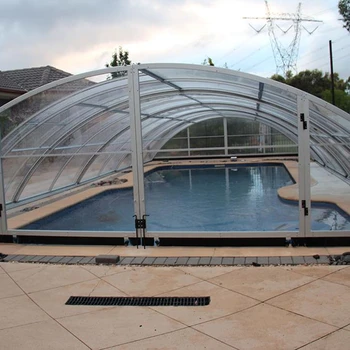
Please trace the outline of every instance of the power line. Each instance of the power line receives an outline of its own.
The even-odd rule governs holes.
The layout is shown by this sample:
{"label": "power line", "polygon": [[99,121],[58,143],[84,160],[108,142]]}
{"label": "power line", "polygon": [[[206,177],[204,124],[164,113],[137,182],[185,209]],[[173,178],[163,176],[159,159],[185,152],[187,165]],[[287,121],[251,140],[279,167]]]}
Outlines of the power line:
{"label": "power line", "polygon": [[[282,71],[285,76],[288,70],[292,70],[297,71],[297,67],[296,67],[302,29],[306,30],[311,35],[318,27],[311,31],[311,32],[301,25],[302,22],[307,22],[322,23],[322,21],[313,19],[309,17],[301,17],[301,3],[299,3],[296,14],[282,13],[284,14],[271,15],[269,5],[267,0],[265,0],[266,10],[266,17],[244,17],[244,19],[265,19],[267,22],[270,40],[276,64],[276,72]],[[279,28],[286,35],[293,27],[294,31],[293,39],[287,47],[283,46],[276,34],[275,27]],[[286,30],[282,29],[275,21],[291,21],[294,23]],[[251,24],[250,26],[259,34],[266,24],[259,29],[255,29]]]}
{"label": "power line", "polygon": [[[323,45],[312,51],[310,51],[304,54],[299,57],[298,62],[302,61],[305,57],[309,56],[320,51],[328,49],[328,46]],[[333,44],[338,43],[344,39],[344,38],[348,38],[348,35],[345,35],[345,36],[338,38],[334,40],[333,39]]]}
{"label": "power line", "polygon": [[[240,50],[243,46],[243,48],[247,46],[247,42],[249,42],[251,38],[252,38],[258,34],[259,33],[255,33],[255,35],[249,37],[245,39],[244,39],[236,45],[233,49],[229,51],[219,58],[215,60],[215,61],[219,63],[220,62],[226,57],[227,57],[236,51]],[[323,9],[314,14],[314,16],[316,16],[327,12],[331,12],[333,10],[337,9],[337,6],[333,6],[325,9]],[[240,63],[240,61],[238,62],[233,64],[228,67],[230,68],[239,63]],[[330,31],[335,30],[340,28],[334,28],[330,30],[327,30],[327,34]],[[250,57],[251,57],[251,55],[247,56]],[[322,29],[321,32],[322,33],[323,33]]]}
{"label": "power line", "polygon": [[316,13],[314,16],[316,16],[326,12],[329,12],[331,10],[338,9],[338,8],[337,6],[333,6],[327,9],[323,10],[322,10]]}
{"label": "power line", "polygon": [[257,34],[253,35],[248,38],[243,39],[237,46],[236,44],[236,47],[225,54],[218,59],[216,60],[219,62],[224,58],[236,51],[238,50],[248,42],[246,41],[249,41],[252,37],[257,36],[255,35]]}
{"label": "power line", "polygon": [[271,56],[259,62],[252,66],[247,68],[248,69],[245,69],[246,72],[256,67],[269,60],[271,60]]}
{"label": "power line", "polygon": [[[304,64],[304,65],[308,65],[312,63],[316,62],[320,60],[325,59],[325,58],[326,57],[322,56],[318,58],[317,58],[312,61],[308,61],[310,62]],[[346,48],[348,47],[343,47],[341,48],[340,48],[334,51],[333,54],[337,53],[345,49]]]}
{"label": "power line", "polygon": [[244,61],[257,53],[263,49],[267,46],[269,46],[269,44],[265,45],[261,47],[257,50],[255,50],[251,53],[243,58],[237,62],[234,62],[236,63],[230,65],[229,67],[232,68],[232,67],[237,65],[243,61]]}

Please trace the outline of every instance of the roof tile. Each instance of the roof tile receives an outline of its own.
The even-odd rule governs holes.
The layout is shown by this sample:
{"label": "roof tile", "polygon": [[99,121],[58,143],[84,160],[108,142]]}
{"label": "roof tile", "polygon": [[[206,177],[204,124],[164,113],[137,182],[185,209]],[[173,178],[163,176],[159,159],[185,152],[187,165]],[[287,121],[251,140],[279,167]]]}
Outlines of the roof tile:
{"label": "roof tile", "polygon": [[44,67],[39,67],[29,68],[14,70],[4,71],[0,71],[0,88],[6,89],[17,90],[25,92],[32,90],[46,84],[66,77],[71,76],[71,74],[63,71],[51,66],[46,66]]}

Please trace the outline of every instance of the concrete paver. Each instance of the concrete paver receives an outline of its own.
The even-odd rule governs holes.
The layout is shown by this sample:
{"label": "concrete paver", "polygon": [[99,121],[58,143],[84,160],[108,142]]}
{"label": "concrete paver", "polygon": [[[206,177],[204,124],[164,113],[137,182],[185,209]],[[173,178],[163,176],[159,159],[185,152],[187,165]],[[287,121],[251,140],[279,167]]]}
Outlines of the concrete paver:
{"label": "concrete paver", "polygon": [[132,266],[128,266],[116,265],[118,266],[110,265],[86,265],[81,267],[94,275],[95,276],[99,277],[103,277],[120,273],[123,273],[134,269],[134,267]]}
{"label": "concrete paver", "polygon": [[201,266],[194,267],[190,266],[183,266],[176,268],[186,273],[204,280],[209,280],[212,278],[234,271],[241,269],[243,267],[227,266],[216,266],[215,268],[211,267]]}
{"label": "concrete paver", "polygon": [[[71,246],[67,245],[18,245],[18,249],[16,251],[17,254],[28,255],[32,255],[32,252],[35,252],[35,255],[51,255],[74,256],[81,256],[79,255],[88,256],[94,256],[102,254],[110,254],[110,252],[113,248],[113,246],[83,246],[75,245]],[[5,247],[7,251],[7,245],[0,245],[0,251],[4,253],[2,248]],[[13,249],[12,246],[8,248]]]}
{"label": "concrete paver", "polygon": [[184,350],[203,349],[228,350],[232,350],[232,347],[224,344],[221,342],[203,334],[193,329],[187,328],[181,330],[158,336],[138,341],[115,347],[110,348],[107,350],[152,350],[175,349]]}
{"label": "concrete paver", "polygon": [[29,297],[25,295],[10,297],[8,298],[0,299],[0,312],[1,316],[0,321],[0,329],[10,328],[22,325],[48,320],[50,319],[48,315],[33,302]]}
{"label": "concrete paver", "polygon": [[[229,257],[223,257],[222,260],[222,264],[225,265],[233,265],[235,258]],[[237,264],[240,264],[241,263],[239,260],[238,262],[239,258],[237,261]],[[241,258],[243,259],[242,262],[243,264],[243,260],[245,260],[245,258]]]}
{"label": "concrete paver", "polygon": [[339,330],[318,340],[302,348],[302,350],[324,350],[328,349],[337,350],[344,350],[347,345],[350,344],[350,332],[347,332],[343,330]]}
{"label": "concrete paver", "polygon": [[[17,271],[10,273],[15,282],[27,293],[68,285],[74,283],[78,283],[83,281],[95,279],[95,276],[79,266],[50,265],[38,265],[36,268],[28,270]],[[47,268],[50,266],[50,269]]]}
{"label": "concrete paver", "polygon": [[3,298],[11,297],[16,296],[23,295],[24,293],[20,287],[5,273],[6,274],[0,274],[0,300]]}
{"label": "concrete paver", "polygon": [[106,307],[92,306],[66,306],[65,304],[70,296],[124,296],[126,295],[103,280],[96,279],[92,280],[70,285],[47,290],[31,293],[30,296],[35,302],[51,316],[55,318],[59,318],[92,312]]}
{"label": "concrete paver", "polygon": [[333,247],[329,248],[319,247],[228,247],[165,247],[148,247],[145,249],[138,249],[132,246],[125,247],[123,246],[95,246],[77,245],[73,246],[65,245],[56,245],[50,246],[18,244],[0,243],[0,252],[6,254],[11,254],[15,252],[21,255],[64,256],[89,256],[93,257],[101,254],[106,255],[118,255],[122,257],[216,257],[273,257],[312,256],[316,254],[323,256],[341,254],[346,251],[350,251],[350,247]]}
{"label": "concrete paver", "polygon": [[40,264],[18,263],[8,262],[6,263],[0,263],[0,265],[4,271],[9,272],[7,273],[18,271],[22,271],[32,269],[37,269],[39,265]]}
{"label": "concrete paver", "polygon": [[155,260],[155,257],[147,257],[143,260],[143,264],[146,265],[152,265]]}
{"label": "concrete paver", "polygon": [[10,254],[14,254],[16,253],[26,245],[13,244],[9,243],[0,243],[0,251],[1,253]]}
{"label": "concrete paver", "polygon": [[9,328],[4,330],[0,330],[0,337],[1,341],[0,346],[1,350],[13,349],[34,350],[46,350],[50,349],[55,350],[65,350],[69,349],[80,350],[88,350],[89,348],[73,335],[53,320],[49,320],[26,325],[18,327]]}
{"label": "concrete paver", "polygon": [[[300,347],[307,349],[344,349],[349,344],[350,326],[350,297],[348,281],[350,266],[309,265],[305,266],[183,266],[65,265],[1,262],[0,267],[0,312],[4,316],[0,326],[0,349],[22,349],[26,350],[57,349],[163,349],[194,349],[198,348],[227,349],[294,349]],[[210,296],[211,302],[207,307],[130,307],[70,306],[64,304],[72,295],[94,296]]]}
{"label": "concrete paver", "polygon": [[234,291],[253,297],[259,300],[266,300],[289,290],[310,282],[314,280],[314,278],[289,271],[280,269],[276,267],[267,267],[263,268],[259,267],[251,267],[232,271],[233,272],[211,279],[211,282]]}
{"label": "concrete paver", "polygon": [[212,257],[210,261],[210,265],[221,265],[222,261],[222,258],[220,257]]}
{"label": "concrete paver", "polygon": [[126,294],[136,296],[154,296],[202,281],[198,278],[185,273],[177,269],[173,269],[170,267],[157,267],[155,268],[146,266],[144,267],[135,269],[126,273],[103,277],[103,280],[115,286]]}
{"label": "concrete paver", "polygon": [[296,315],[280,309],[272,307],[268,305],[261,304],[235,314],[199,325],[193,327],[216,339],[219,339],[236,348],[242,350],[263,350],[267,349],[284,350],[295,349],[337,329],[332,326]]}
{"label": "concrete paver", "polygon": [[81,315],[62,318],[58,320],[62,325],[93,349],[99,349],[114,346],[128,342],[142,339],[150,336],[154,336],[165,333],[177,330],[185,327],[184,325],[148,308],[140,307],[110,307],[110,308]]}
{"label": "concrete paver", "polygon": [[339,327],[342,327],[348,325],[350,321],[350,291],[349,287],[319,279],[321,280],[316,280],[309,284],[291,291],[268,301],[269,304],[306,316],[319,321]]}
{"label": "concrete paver", "polygon": [[206,322],[221,317],[243,310],[259,303],[258,301],[220,287],[205,281],[193,285],[181,288],[172,292],[164,293],[164,296],[187,296],[191,295],[196,296],[211,296],[211,301],[209,305],[204,307],[175,307],[171,308],[157,307],[151,307],[155,310],[160,313],[168,316],[189,326],[196,324]]}
{"label": "concrete paver", "polygon": [[279,267],[283,270],[284,269],[298,273],[308,276],[318,278],[323,277],[330,274],[334,274],[335,272],[339,270],[344,269],[344,266],[338,266],[334,265],[330,266],[324,266],[322,265],[317,267],[317,269],[312,266],[297,266],[283,267]]}
{"label": "concrete paver", "polygon": [[346,267],[345,269],[344,267],[335,272],[324,277],[323,280],[326,280],[332,282],[337,283],[348,286],[350,287],[350,268]]}
{"label": "concrete paver", "polygon": [[339,255],[344,253],[345,252],[350,252],[350,247],[328,247],[327,250],[327,255]]}

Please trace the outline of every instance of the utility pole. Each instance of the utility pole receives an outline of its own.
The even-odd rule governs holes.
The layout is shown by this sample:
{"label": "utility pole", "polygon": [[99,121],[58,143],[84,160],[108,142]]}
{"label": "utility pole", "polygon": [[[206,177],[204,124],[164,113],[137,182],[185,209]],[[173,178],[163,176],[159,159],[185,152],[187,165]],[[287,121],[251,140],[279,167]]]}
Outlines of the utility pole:
{"label": "utility pole", "polygon": [[[276,73],[282,72],[283,75],[286,76],[287,71],[291,70],[297,73],[297,61],[299,49],[301,33],[302,29],[308,32],[309,35],[313,34],[318,27],[310,31],[303,26],[302,27],[302,22],[313,22],[322,23],[322,21],[313,19],[308,17],[301,17],[301,3],[298,4],[297,13],[293,14],[284,13],[280,14],[272,15],[270,11],[269,5],[267,0],[265,0],[266,10],[266,17],[242,17],[245,19],[250,19],[259,20],[263,19],[267,21],[265,25],[258,29],[254,28],[250,23],[249,25],[259,34],[267,24],[271,44],[276,64]],[[287,47],[283,46],[279,39],[275,29],[277,27],[285,36],[293,27],[294,31],[293,39]],[[282,29],[275,21],[288,21],[292,22],[288,29]]]}
{"label": "utility pole", "polygon": [[334,80],[333,63],[332,45],[332,41],[330,40],[329,39],[329,44],[330,60],[331,78],[331,86],[332,100],[332,104],[335,105],[335,97]]}

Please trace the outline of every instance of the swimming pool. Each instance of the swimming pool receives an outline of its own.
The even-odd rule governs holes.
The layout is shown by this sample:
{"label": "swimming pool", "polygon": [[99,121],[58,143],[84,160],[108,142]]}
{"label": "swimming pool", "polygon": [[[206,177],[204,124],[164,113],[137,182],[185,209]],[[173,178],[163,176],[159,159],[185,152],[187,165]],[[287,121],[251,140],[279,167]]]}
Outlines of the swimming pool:
{"label": "swimming pool", "polygon": [[[189,168],[181,167],[163,168],[146,175],[145,182],[146,212],[150,215],[147,219],[147,230],[152,231],[299,231],[299,211],[298,206],[280,199],[277,193],[278,188],[293,184],[293,180],[284,166],[276,164],[252,165],[244,165],[238,164],[225,167],[208,166],[199,168],[194,166]],[[134,231],[133,206],[133,194],[131,188],[121,190],[109,190],[23,227],[23,229],[40,230],[124,231]],[[340,211],[335,205],[322,205],[313,205],[311,213],[313,230],[346,230],[350,229],[349,215]]]}

